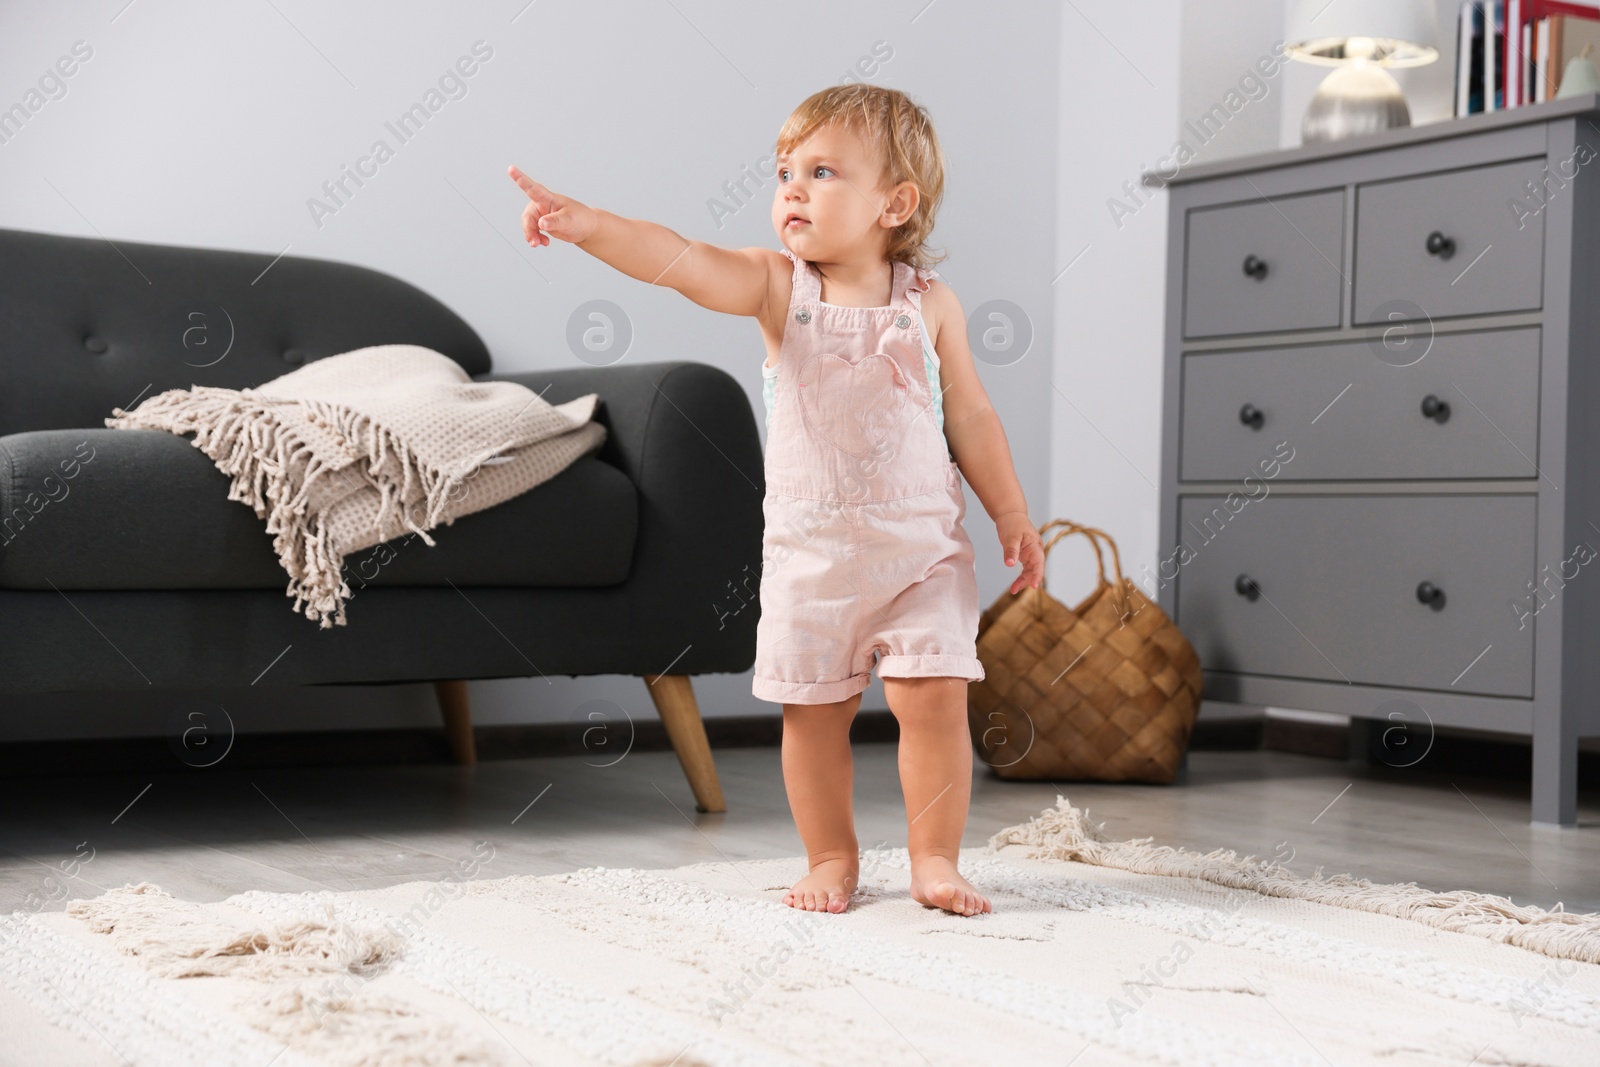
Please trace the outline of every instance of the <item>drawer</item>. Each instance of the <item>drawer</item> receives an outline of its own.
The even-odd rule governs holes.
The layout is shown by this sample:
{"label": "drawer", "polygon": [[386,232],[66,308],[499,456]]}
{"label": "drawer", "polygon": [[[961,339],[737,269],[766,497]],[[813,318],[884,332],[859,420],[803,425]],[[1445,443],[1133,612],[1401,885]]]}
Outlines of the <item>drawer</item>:
{"label": "drawer", "polygon": [[[1386,347],[1381,339],[1236,352],[1191,353],[1182,357],[1180,480],[1238,480],[1249,474],[1287,480],[1344,479],[1537,478],[1540,329],[1529,328],[1414,336],[1403,342],[1412,348]],[[1276,469],[1263,465],[1282,441],[1293,458]],[[1417,361],[1395,366],[1396,351]],[[1445,406],[1428,405],[1430,396]]]}
{"label": "drawer", "polygon": [[[1190,553],[1178,556],[1177,620],[1207,670],[1518,697],[1531,697],[1534,618],[1514,607],[1525,602],[1534,573],[1536,496],[1532,495],[1274,495],[1229,506],[1224,497],[1182,497],[1179,510],[1180,534]],[[1426,580],[1443,592],[1438,608],[1419,599],[1418,586]]]}
{"label": "drawer", "polygon": [[1286,330],[1339,327],[1341,311],[1344,191],[1337,190],[1189,210],[1187,218],[1184,323],[1185,336],[1194,337]]}
{"label": "drawer", "polygon": [[[1512,210],[1512,201],[1530,199],[1527,183],[1541,190],[1545,159],[1532,159],[1357,186],[1353,320],[1356,324],[1536,309],[1542,306],[1544,212],[1533,215]],[[1436,234],[1452,245],[1430,251],[1430,236]],[[1407,302],[1411,307],[1385,307],[1395,302]]]}

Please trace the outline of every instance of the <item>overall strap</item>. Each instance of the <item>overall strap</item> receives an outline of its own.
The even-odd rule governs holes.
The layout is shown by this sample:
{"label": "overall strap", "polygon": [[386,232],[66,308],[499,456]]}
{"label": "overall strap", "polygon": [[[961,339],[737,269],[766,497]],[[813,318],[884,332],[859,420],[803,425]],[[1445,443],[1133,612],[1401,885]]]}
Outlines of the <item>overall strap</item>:
{"label": "overall strap", "polygon": [[914,314],[921,315],[921,295],[931,288],[931,280],[939,275],[933,268],[914,268],[897,260],[894,265],[896,273],[896,289],[903,294],[902,299]]}
{"label": "overall strap", "polygon": [[791,305],[802,304],[816,304],[820,302],[820,278],[809,262],[799,257],[785,246],[779,251],[793,262],[793,288],[791,296]]}
{"label": "overall strap", "polygon": [[938,273],[931,269],[918,269],[905,265],[909,281],[904,291],[904,300],[918,324],[921,341],[924,373],[927,379],[930,396],[929,408],[936,426],[943,431],[945,421],[942,400],[943,396],[939,369],[940,361],[921,310],[921,295],[931,288],[931,281]]}

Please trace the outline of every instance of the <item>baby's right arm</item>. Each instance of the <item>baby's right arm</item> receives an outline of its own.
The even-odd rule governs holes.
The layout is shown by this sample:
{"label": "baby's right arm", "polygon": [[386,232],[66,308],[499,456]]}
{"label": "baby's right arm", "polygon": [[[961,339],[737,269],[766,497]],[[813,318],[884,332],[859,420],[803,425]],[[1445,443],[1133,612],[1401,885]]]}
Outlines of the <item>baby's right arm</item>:
{"label": "baby's right arm", "polygon": [[775,286],[789,278],[793,265],[779,252],[759,246],[735,250],[685,238],[670,229],[648,221],[624,218],[548,190],[512,165],[508,173],[531,200],[522,217],[525,237],[534,248],[549,244],[551,236],[572,243],[631,277],[653,284],[666,284],[707,309],[765,319],[767,309],[776,302]]}

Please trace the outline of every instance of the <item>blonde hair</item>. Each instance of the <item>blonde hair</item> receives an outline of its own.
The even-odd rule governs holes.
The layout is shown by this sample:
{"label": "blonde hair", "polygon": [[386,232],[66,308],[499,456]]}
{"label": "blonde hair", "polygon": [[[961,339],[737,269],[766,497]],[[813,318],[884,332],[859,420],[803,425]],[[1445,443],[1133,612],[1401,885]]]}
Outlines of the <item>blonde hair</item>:
{"label": "blonde hair", "polygon": [[779,154],[788,154],[820,128],[837,125],[858,135],[880,159],[889,188],[909,179],[920,192],[919,203],[910,218],[892,230],[886,252],[887,260],[904,262],[915,268],[926,269],[946,258],[946,253],[933,251],[927,243],[944,190],[943,158],[929,113],[901,91],[863,83],[853,83],[828,87],[809,96],[791,113],[780,131],[775,145]]}

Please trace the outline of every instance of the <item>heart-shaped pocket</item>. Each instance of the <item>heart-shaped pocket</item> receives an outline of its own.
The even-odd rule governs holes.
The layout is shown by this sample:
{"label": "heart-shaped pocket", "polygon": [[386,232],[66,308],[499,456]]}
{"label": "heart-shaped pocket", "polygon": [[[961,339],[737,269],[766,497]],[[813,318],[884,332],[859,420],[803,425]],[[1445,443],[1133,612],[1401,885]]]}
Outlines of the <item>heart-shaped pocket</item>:
{"label": "heart-shaped pocket", "polygon": [[888,436],[897,431],[907,386],[898,364],[886,353],[872,353],[853,363],[838,355],[823,353],[808,358],[796,375],[800,405],[806,421],[814,433],[849,455],[862,459],[874,454]]}

